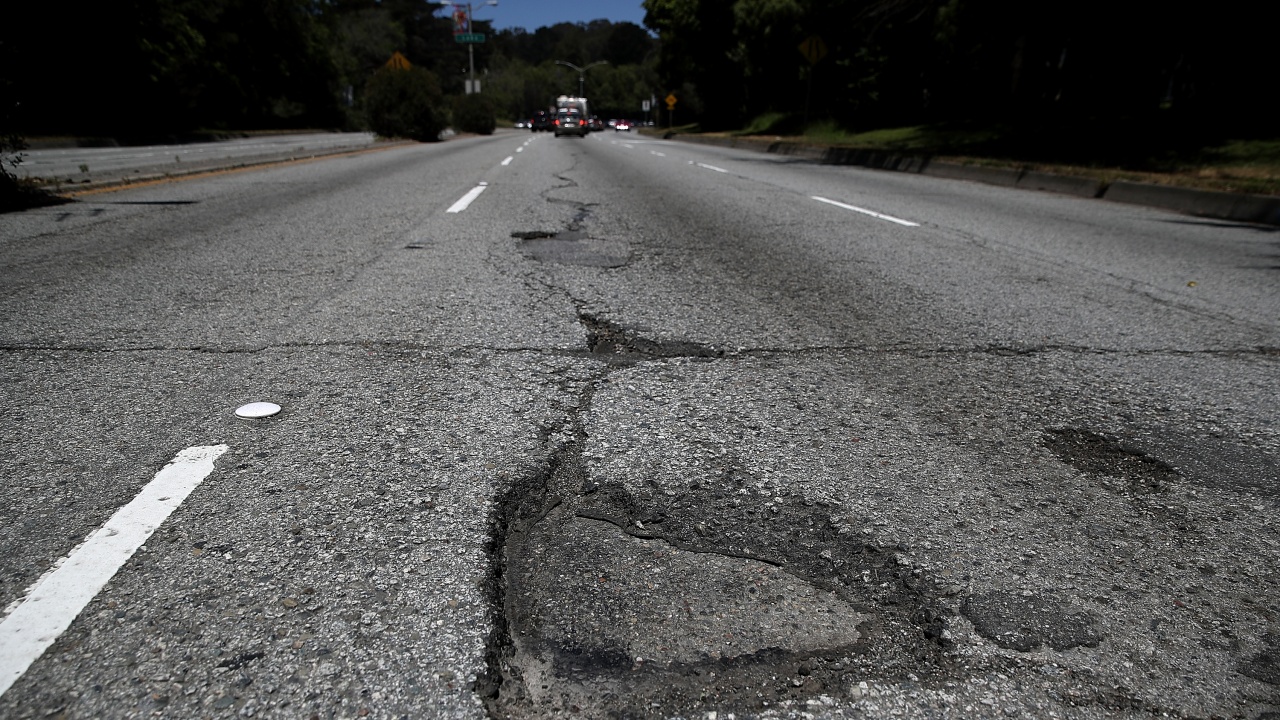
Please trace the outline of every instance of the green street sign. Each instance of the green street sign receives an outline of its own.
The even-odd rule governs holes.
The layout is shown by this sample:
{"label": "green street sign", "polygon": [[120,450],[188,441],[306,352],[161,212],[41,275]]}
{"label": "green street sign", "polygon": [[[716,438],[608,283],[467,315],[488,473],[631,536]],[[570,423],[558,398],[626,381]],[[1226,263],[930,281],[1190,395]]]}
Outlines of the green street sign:
{"label": "green street sign", "polygon": [[459,33],[454,36],[457,43],[468,43],[477,44],[485,42],[485,34],[481,33]]}

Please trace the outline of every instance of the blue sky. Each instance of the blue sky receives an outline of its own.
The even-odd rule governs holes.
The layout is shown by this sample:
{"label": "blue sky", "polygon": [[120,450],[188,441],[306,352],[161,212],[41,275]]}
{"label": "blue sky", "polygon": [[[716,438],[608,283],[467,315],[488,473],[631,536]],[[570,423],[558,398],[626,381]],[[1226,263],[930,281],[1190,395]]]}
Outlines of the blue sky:
{"label": "blue sky", "polygon": [[643,26],[644,11],[639,0],[500,0],[497,7],[481,7],[482,0],[472,0],[475,20],[492,20],[495,29],[521,27],[531,32],[540,27],[552,25],[561,22],[587,22],[597,19],[607,19],[614,22],[628,21]]}

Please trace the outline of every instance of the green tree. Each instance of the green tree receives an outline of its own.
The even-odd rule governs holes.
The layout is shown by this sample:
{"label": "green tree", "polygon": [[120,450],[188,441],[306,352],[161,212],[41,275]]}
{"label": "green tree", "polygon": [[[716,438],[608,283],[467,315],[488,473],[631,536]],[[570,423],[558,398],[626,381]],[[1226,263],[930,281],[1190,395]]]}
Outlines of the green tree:
{"label": "green tree", "polygon": [[425,69],[416,67],[406,70],[384,68],[375,73],[366,85],[363,100],[365,113],[370,129],[384,137],[402,137],[427,142],[437,141],[448,123],[443,96],[436,76]]}
{"label": "green tree", "polygon": [[454,98],[452,117],[452,125],[455,131],[489,135],[494,132],[496,125],[494,104],[487,95],[477,94],[464,94]]}

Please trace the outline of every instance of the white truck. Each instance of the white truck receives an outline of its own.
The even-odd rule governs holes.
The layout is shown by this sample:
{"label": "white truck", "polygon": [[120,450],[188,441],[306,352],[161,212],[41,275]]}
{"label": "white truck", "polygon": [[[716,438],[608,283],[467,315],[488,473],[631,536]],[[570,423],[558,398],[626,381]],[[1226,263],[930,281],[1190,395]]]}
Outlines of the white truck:
{"label": "white truck", "polygon": [[555,111],[556,113],[568,109],[576,109],[583,119],[591,117],[588,111],[588,106],[587,99],[583,97],[562,96],[557,97]]}

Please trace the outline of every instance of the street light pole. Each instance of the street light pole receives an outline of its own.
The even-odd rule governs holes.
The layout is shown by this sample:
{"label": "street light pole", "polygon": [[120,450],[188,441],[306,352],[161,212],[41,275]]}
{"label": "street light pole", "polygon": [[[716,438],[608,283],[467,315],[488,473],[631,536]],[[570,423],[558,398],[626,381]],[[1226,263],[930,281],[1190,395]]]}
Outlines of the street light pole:
{"label": "street light pole", "polygon": [[575,70],[579,73],[579,92],[578,97],[584,97],[584,78],[586,70],[597,65],[608,64],[607,61],[597,61],[581,67],[566,61],[556,61],[556,64],[567,66]]}

